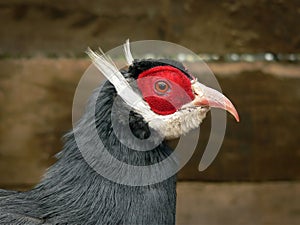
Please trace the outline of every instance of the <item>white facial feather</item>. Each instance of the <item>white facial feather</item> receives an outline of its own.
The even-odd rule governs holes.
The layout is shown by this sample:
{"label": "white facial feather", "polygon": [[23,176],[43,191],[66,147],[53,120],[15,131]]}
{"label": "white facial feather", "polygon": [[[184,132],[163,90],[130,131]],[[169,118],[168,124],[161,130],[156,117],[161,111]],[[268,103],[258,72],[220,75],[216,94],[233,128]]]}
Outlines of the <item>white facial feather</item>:
{"label": "white facial feather", "polygon": [[159,132],[168,140],[177,138],[181,136],[182,135],[186,134],[193,129],[198,128],[201,123],[206,116],[206,114],[209,110],[209,108],[203,107],[199,107],[195,108],[188,108],[180,110],[172,114],[163,116],[161,115],[157,115],[150,121],[149,122],[149,126]]}

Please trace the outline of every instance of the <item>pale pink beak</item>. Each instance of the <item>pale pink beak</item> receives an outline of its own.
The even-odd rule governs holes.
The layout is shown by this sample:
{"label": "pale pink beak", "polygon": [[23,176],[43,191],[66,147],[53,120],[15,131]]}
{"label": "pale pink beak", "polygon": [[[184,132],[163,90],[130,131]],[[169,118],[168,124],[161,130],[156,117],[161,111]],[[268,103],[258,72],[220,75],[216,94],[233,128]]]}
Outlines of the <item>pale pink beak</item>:
{"label": "pale pink beak", "polygon": [[198,82],[197,81],[192,84],[192,88],[194,92],[195,96],[195,98],[191,103],[195,106],[197,107],[202,106],[208,106],[214,108],[219,108],[223,109],[227,111],[231,114],[233,115],[237,122],[239,122],[239,116],[237,111],[234,106],[228,98],[227,98],[221,93]]}

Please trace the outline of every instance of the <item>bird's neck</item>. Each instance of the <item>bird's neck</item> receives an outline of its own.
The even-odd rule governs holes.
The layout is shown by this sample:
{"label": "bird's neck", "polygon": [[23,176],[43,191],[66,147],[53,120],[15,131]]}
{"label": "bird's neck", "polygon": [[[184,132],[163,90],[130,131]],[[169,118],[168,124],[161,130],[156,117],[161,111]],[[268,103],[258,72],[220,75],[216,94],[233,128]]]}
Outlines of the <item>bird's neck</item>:
{"label": "bird's neck", "polygon": [[[159,163],[168,157],[171,153],[171,149],[163,142],[153,149],[148,151],[136,151],[121,143],[116,136],[113,130],[111,119],[111,110],[113,102],[114,91],[112,87],[108,85],[101,88],[106,88],[102,95],[97,95],[98,101],[95,112],[91,113],[96,117],[96,121],[90,117],[87,113],[75,129],[65,137],[65,143],[64,150],[58,154],[58,161],[49,170],[42,182],[32,191],[31,196],[39,199],[39,203],[45,212],[45,216],[49,216],[49,221],[58,221],[72,223],[78,223],[78,218],[84,218],[86,223],[99,224],[174,224],[175,218],[176,192],[176,179],[175,175],[168,177],[157,182],[148,183],[150,184],[141,183],[140,187],[136,182],[132,185],[124,184],[124,180],[120,179],[115,180],[102,173],[101,169],[109,171],[115,176],[127,176],[129,171],[123,171],[124,165],[131,165],[135,168],[143,167]],[[97,156],[102,157],[102,153],[107,153],[119,162],[117,166],[105,161],[99,162]],[[97,129],[97,135],[91,134],[90,128],[93,120]],[[92,138],[100,138],[101,145]],[[153,170],[157,175],[164,171]],[[53,214],[47,215],[47,211],[51,209]],[[94,155],[95,152],[101,153],[100,155]],[[101,166],[103,162],[107,167]],[[79,140],[75,136],[79,134]],[[81,140],[84,143],[78,144]],[[130,176],[134,178],[138,175]],[[143,179],[143,174],[139,174]]]}

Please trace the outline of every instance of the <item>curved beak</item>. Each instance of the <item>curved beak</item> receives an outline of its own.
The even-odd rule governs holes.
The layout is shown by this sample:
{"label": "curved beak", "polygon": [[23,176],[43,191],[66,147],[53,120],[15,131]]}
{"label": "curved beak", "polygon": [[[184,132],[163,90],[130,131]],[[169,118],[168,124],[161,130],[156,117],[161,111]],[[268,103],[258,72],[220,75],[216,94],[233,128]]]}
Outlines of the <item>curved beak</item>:
{"label": "curved beak", "polygon": [[192,83],[192,88],[194,92],[195,96],[195,98],[191,103],[192,105],[196,107],[203,106],[207,106],[215,108],[220,108],[227,111],[231,114],[233,115],[237,122],[239,122],[239,116],[237,111],[234,106],[228,98],[227,98],[221,93],[198,82],[196,81]]}

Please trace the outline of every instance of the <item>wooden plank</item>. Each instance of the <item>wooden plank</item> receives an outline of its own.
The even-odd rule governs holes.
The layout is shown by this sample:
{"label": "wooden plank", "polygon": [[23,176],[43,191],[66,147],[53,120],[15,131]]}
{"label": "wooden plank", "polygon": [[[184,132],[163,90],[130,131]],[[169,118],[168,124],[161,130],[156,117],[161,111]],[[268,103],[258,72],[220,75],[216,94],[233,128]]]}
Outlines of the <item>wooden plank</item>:
{"label": "wooden plank", "polygon": [[[241,123],[236,123],[230,115],[228,119],[226,136],[221,151],[211,166],[205,171],[200,173],[197,168],[208,138],[210,127],[209,118],[203,123],[197,150],[191,160],[179,174],[179,179],[188,180],[209,180],[220,181],[237,180],[241,181],[292,180],[300,179],[300,150],[299,145],[300,135],[298,131],[300,126],[300,112],[299,108],[300,100],[299,88],[300,82],[299,65],[269,64],[209,64],[215,72],[224,92],[236,105],[241,117]],[[71,111],[73,96],[77,83],[90,62],[85,59],[56,59],[35,58],[31,59],[0,60],[0,185],[5,186],[30,185],[39,181],[46,168],[54,161],[53,155],[62,148],[61,136],[71,128]],[[275,73],[280,70],[281,74]],[[192,141],[194,137],[190,137]]]}
{"label": "wooden plank", "polygon": [[257,0],[245,0],[237,2],[227,1],[221,3],[213,1],[185,1],[183,5],[182,1],[160,0],[148,1],[142,4],[137,0],[125,1],[117,0],[113,1],[105,0],[100,1],[92,0],[87,4],[85,0],[76,0],[69,4],[63,1],[51,0],[40,1],[36,0],[25,1],[19,0],[1,0],[0,5],[0,54],[17,56],[32,55],[83,55],[88,46],[95,47],[101,46],[105,51],[121,44],[128,38],[132,40],[144,40],[155,39],[171,41],[187,47],[198,53],[208,52],[215,53],[242,52],[300,52],[300,29],[297,29],[300,18],[299,9],[300,5],[298,0],[283,1],[271,0],[257,4]]}

